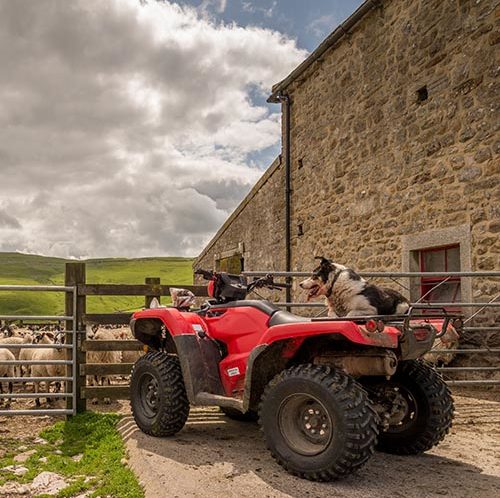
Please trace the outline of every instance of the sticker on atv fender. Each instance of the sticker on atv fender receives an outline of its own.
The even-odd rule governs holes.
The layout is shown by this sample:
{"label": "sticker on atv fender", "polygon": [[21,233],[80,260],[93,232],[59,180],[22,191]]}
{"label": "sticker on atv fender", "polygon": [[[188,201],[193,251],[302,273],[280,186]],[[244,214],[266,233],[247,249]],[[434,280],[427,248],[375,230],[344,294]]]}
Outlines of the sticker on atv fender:
{"label": "sticker on atv fender", "polygon": [[199,324],[193,324],[192,327],[195,332],[204,332],[204,331],[203,327]]}
{"label": "sticker on atv fender", "polygon": [[235,376],[240,375],[240,371],[238,367],[234,367],[227,370],[227,374],[231,377]]}

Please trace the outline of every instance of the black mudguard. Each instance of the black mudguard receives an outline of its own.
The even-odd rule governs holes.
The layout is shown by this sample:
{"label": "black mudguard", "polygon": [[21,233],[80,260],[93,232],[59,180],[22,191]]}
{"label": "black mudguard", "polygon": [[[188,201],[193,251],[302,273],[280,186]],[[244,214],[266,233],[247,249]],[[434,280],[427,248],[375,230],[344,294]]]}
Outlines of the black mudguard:
{"label": "black mudguard", "polygon": [[218,366],[222,358],[222,355],[216,342],[208,337],[199,337],[197,334],[175,335],[174,340],[180,361],[187,393],[191,403],[195,404],[196,395],[201,392],[219,395],[225,395],[220,378]]}

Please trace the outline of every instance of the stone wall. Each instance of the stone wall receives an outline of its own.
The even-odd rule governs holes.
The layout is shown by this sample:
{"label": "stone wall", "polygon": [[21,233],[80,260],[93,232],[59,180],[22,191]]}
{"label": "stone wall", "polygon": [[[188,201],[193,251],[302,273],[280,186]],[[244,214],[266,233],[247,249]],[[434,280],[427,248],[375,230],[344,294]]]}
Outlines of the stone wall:
{"label": "stone wall", "polygon": [[[363,19],[353,34],[328,53],[299,83],[293,83],[289,89],[292,100],[292,140],[293,226],[302,225],[303,235],[293,238],[293,255],[298,269],[310,267],[312,255],[324,252],[341,261],[347,261],[359,269],[401,269],[402,236],[469,223],[474,250],[471,265],[477,270],[498,268],[500,204],[500,179],[499,94],[498,27],[500,8],[494,9],[495,1],[383,1],[383,9],[374,11]],[[418,102],[417,90],[426,87],[428,100]]]}
{"label": "stone wall", "polygon": [[[312,269],[314,255],[326,255],[359,270],[386,271],[409,270],[406,245],[409,239],[420,235],[423,249],[427,239],[439,240],[441,245],[450,244],[454,233],[460,236],[462,270],[492,270],[500,268],[500,183],[499,44],[500,7],[496,0],[384,0],[380,9],[373,10],[360,21],[348,36],[344,37],[287,88],[291,101],[292,227],[292,265],[294,270],[305,271]],[[204,252],[196,264],[202,265],[214,260],[216,254],[243,243],[246,270],[284,269],[284,191],[283,166],[273,166],[266,181]],[[474,282],[464,281],[463,285],[475,301],[487,301],[500,292],[499,281],[485,278]],[[500,335],[468,335],[468,343],[493,346],[500,345]],[[475,323],[498,320],[498,313],[491,312]],[[294,288],[295,299],[301,298]]]}
{"label": "stone wall", "polygon": [[224,224],[198,258],[195,263],[195,268],[215,268],[218,260],[238,254],[244,258],[245,269],[249,270],[256,269],[281,270],[285,264],[284,225],[284,196],[283,192],[284,178],[284,166],[279,156],[273,163],[243,201]]}

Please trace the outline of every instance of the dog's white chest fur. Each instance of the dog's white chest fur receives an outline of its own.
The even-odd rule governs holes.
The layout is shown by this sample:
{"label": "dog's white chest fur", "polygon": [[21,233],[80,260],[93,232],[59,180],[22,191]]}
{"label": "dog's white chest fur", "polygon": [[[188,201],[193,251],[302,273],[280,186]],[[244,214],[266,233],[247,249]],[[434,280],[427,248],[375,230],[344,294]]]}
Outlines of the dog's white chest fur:
{"label": "dog's white chest fur", "polygon": [[[362,308],[371,307],[365,298],[359,295],[366,285],[365,279],[353,280],[350,276],[348,272],[342,271],[338,277],[332,289],[332,293],[326,300],[330,316],[344,316],[353,311]],[[369,311],[372,312],[371,308]]]}

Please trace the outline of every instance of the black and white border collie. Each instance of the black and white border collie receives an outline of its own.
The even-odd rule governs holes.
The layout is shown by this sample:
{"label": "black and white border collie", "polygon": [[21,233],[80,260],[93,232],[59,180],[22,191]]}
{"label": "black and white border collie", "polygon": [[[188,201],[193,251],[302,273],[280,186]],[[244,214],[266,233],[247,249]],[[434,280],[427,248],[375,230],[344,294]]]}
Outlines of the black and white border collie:
{"label": "black and white border collie", "polygon": [[313,272],[312,276],[301,282],[300,287],[308,291],[308,300],[324,295],[329,310],[328,315],[332,317],[405,314],[409,308],[409,302],[403,295],[392,289],[379,287],[369,283],[353,270],[323,257],[320,257],[320,264]]}

